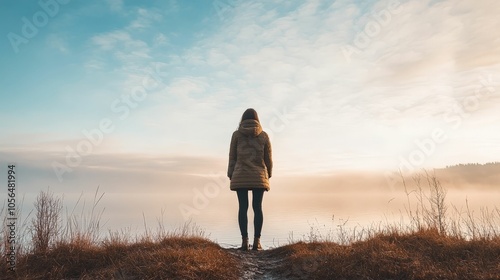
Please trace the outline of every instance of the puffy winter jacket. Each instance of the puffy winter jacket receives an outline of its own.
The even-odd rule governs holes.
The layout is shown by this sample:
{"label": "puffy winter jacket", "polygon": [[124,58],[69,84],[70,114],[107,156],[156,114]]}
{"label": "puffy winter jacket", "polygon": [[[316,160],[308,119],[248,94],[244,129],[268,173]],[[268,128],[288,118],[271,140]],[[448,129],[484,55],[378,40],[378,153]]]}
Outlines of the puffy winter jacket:
{"label": "puffy winter jacket", "polygon": [[228,172],[227,174],[231,181],[230,186],[230,190],[245,189],[264,188],[267,192],[270,188],[269,180],[272,174],[272,153],[270,141],[267,133],[263,131],[259,122],[255,120],[249,119],[241,122],[238,130],[233,133],[230,146]]}

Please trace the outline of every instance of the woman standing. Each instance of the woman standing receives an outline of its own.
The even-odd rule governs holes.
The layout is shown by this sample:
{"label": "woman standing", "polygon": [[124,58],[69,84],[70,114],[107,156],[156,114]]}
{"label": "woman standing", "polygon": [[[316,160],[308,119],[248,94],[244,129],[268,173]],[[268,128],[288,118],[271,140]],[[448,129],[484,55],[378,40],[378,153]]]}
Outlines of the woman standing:
{"label": "woman standing", "polygon": [[242,237],[242,245],[240,249],[245,250],[249,249],[247,209],[249,205],[248,198],[248,191],[252,190],[252,206],[254,213],[254,237],[253,250],[262,250],[260,240],[263,221],[262,203],[264,191],[269,191],[270,187],[269,182],[272,172],[272,154],[270,141],[267,133],[263,131],[256,110],[249,108],[243,114],[238,129],[233,133],[230,146],[228,172],[228,176],[230,180],[230,189],[237,192],[239,205],[238,218],[239,226]]}

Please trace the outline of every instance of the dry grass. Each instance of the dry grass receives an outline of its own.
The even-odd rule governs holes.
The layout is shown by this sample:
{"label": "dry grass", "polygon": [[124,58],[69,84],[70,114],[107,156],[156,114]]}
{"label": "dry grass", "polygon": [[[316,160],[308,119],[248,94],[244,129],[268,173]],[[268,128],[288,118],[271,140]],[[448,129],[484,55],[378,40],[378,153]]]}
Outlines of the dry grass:
{"label": "dry grass", "polygon": [[[75,214],[81,197],[73,209],[62,218],[62,199],[47,190],[40,192],[34,204],[35,212],[28,231],[31,240],[23,244],[18,244],[16,271],[11,273],[5,263],[0,266],[0,279],[7,279],[237,279],[239,273],[237,261],[222,248],[205,237],[205,232],[194,224],[188,223],[173,231],[166,231],[160,220],[158,229],[154,232],[147,228],[144,235],[133,238],[126,232],[110,232],[106,238],[100,238],[100,221],[102,212],[97,205],[104,194],[100,194],[97,188],[90,211],[86,212],[83,206],[80,214]],[[25,230],[23,236],[18,236],[19,240],[24,239]],[[5,254],[5,245],[0,250]]]}
{"label": "dry grass", "polygon": [[17,269],[17,279],[237,279],[237,265],[231,256],[216,244],[206,239],[199,237],[168,237],[156,242],[149,242],[145,241],[132,244],[125,244],[120,242],[104,243],[100,246],[95,246],[84,243],[61,243],[51,250],[44,254],[30,254],[20,259]]}
{"label": "dry grass", "polygon": [[500,238],[489,240],[466,240],[443,236],[436,230],[424,230],[418,232],[401,234],[397,232],[381,234],[367,240],[358,242],[348,245],[340,245],[332,242],[308,243],[301,242],[275,249],[285,258],[278,272],[281,277],[303,279],[499,279],[500,271]]}
{"label": "dry grass", "polygon": [[38,195],[34,204],[35,212],[36,216],[33,218],[30,229],[32,238],[33,251],[42,253],[47,251],[55,242],[61,233],[61,225],[60,216],[62,208],[62,201],[60,198],[54,197],[52,193],[48,190],[45,192],[43,191]]}

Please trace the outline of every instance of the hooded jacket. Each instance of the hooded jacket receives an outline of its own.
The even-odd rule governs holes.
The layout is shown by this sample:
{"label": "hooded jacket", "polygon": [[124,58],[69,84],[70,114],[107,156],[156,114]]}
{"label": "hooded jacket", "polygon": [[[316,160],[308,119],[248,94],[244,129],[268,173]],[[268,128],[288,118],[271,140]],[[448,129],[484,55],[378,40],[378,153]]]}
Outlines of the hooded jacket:
{"label": "hooded jacket", "polygon": [[228,170],[227,174],[231,181],[230,186],[230,190],[264,188],[267,192],[270,189],[269,180],[272,174],[272,153],[270,141],[267,133],[263,131],[259,122],[252,119],[242,121],[237,131],[233,133],[230,146]]}

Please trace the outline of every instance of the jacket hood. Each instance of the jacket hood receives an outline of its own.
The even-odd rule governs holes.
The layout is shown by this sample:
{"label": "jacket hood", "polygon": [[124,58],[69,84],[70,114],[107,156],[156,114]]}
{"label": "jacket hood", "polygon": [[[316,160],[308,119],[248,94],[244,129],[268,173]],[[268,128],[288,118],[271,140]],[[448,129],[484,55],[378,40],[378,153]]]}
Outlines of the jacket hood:
{"label": "jacket hood", "polygon": [[242,133],[247,136],[255,137],[259,135],[262,131],[262,127],[258,121],[252,119],[248,119],[241,122],[240,127],[239,125],[238,131]]}

